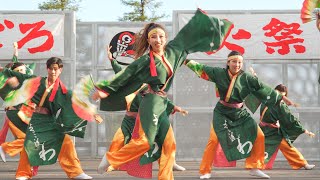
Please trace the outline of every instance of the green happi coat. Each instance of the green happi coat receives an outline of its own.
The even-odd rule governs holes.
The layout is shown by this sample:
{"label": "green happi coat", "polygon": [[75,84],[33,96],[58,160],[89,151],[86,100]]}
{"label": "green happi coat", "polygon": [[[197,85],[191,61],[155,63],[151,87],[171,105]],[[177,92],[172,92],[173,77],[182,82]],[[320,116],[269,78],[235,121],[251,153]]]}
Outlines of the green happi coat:
{"label": "green happi coat", "polygon": [[[129,116],[126,114],[121,124],[121,129],[123,133],[125,139],[124,140],[124,144],[126,144],[130,141],[133,130],[135,123],[135,117]],[[139,93],[137,93],[133,100],[130,102],[126,102],[131,104],[128,106],[127,107],[127,111],[132,112],[138,112],[139,105],[142,99],[142,95]],[[111,63],[113,69],[116,74],[122,70],[122,68],[116,60],[112,60]]]}
{"label": "green happi coat", "polygon": [[[219,102],[218,102],[213,112],[213,126],[226,157],[230,161],[246,158],[250,155],[253,145],[257,135],[257,125],[255,121],[243,106],[239,108],[228,107]],[[238,75],[233,86],[228,103],[242,103],[247,96],[251,93],[263,102],[268,106],[273,106],[278,103],[283,97],[276,91],[262,83],[255,77],[248,73],[241,71]],[[189,61],[186,65],[200,77],[204,79],[215,83],[220,95],[220,100],[225,101],[227,93],[231,80],[227,69],[218,67],[212,67],[198,63],[194,61]]]}
{"label": "green happi coat", "polygon": [[[15,91],[15,90],[20,88],[23,82],[23,79],[18,77],[19,84],[18,86],[14,88],[7,84],[8,76],[2,73],[1,71],[0,76],[0,97],[4,100],[9,97],[12,96]],[[27,126],[27,124],[22,122],[18,116],[17,114],[19,111],[20,110],[15,110],[15,108],[18,109],[22,106],[20,105],[18,105],[14,108],[8,108],[10,109],[6,110],[6,114],[8,118],[17,128],[23,132],[26,132]],[[35,64],[33,63],[29,65],[25,65],[26,67],[26,73],[28,77],[29,78],[34,77],[36,77],[32,75],[35,67]],[[12,63],[14,63],[19,62],[18,57],[14,55],[12,58]]]}
{"label": "green happi coat", "polygon": [[[10,86],[7,82],[8,81],[8,77],[1,72],[0,75],[0,96],[4,101],[5,99],[8,95],[8,94],[18,88],[14,88]],[[20,87],[20,84],[19,85]]]}
{"label": "green happi coat", "polygon": [[[14,88],[7,84],[5,87],[0,90],[1,97],[5,102],[9,98],[16,95],[14,95],[14,94],[16,90],[20,88],[22,85],[24,80],[27,79],[31,78],[36,77],[30,73],[28,73],[24,75],[18,72],[15,72],[11,70],[7,69],[2,72],[4,79],[7,79],[14,76],[15,77],[17,78],[19,83],[18,87]],[[20,108],[21,108],[22,104],[20,104],[12,108],[8,108],[10,109],[6,111],[6,114],[9,120],[20,130],[25,133],[26,133],[28,125],[20,119],[17,113],[18,113]],[[14,55],[13,62],[18,62],[15,55]]]}
{"label": "green happi coat", "polygon": [[[73,111],[71,101],[71,96],[72,92],[68,91],[64,95],[60,84],[52,102],[48,100],[53,90],[51,90],[45,98],[42,107],[48,110],[50,114],[43,114],[35,112],[33,113],[26,131],[26,136],[24,146],[28,155],[29,161],[32,166],[47,165],[55,163],[58,157],[64,138],[65,134],[80,137],[84,137],[87,121],[79,118]],[[46,90],[47,82],[46,83],[47,77],[42,77],[40,81],[40,85],[31,100],[35,104],[39,105],[40,102]],[[9,77],[16,76],[20,82],[30,78],[30,76],[19,73],[6,69],[2,72]],[[12,114],[12,118],[17,120],[16,123],[23,123],[16,114]],[[24,91],[21,88],[17,91]]]}
{"label": "green happi coat", "polygon": [[[6,115],[11,122],[20,130],[23,132],[26,132],[27,126],[27,124],[21,121],[18,116],[17,113],[20,111],[15,109],[18,109],[22,106],[20,105],[15,106],[17,107],[12,108],[8,108],[6,111]],[[3,81],[3,84],[0,89],[0,97],[4,100],[12,93],[21,86],[21,82],[17,88],[13,88],[8,84],[6,82],[8,79],[8,77],[2,73],[0,75],[1,80],[0,81]]]}
{"label": "green happi coat", "polygon": [[[26,132],[27,128],[27,124],[21,121],[17,114],[20,111],[16,109],[18,109],[22,106],[21,105],[17,105],[16,107],[11,108],[7,108],[6,113],[7,118],[20,130],[23,132]],[[4,101],[9,94],[10,96],[10,93],[14,93],[14,92],[18,87],[19,89],[21,82],[17,88],[13,88],[8,84],[6,82],[8,79],[8,77],[1,73],[0,76],[1,81],[3,81],[3,84],[1,85],[0,92],[0,96]]]}
{"label": "green happi coat", "polygon": [[[22,84],[19,82],[20,83],[17,88],[12,88],[8,83],[7,85],[8,76],[6,76],[2,71],[0,74],[0,96],[4,101],[5,99],[8,95],[8,94],[17,89],[21,87]],[[12,63],[14,63],[19,62],[18,57],[14,55],[12,58]],[[33,74],[29,71],[28,71],[25,73],[31,76]],[[28,66],[26,66],[26,70],[28,70]],[[34,65],[31,66],[34,68]],[[33,71],[33,69],[30,70]]]}
{"label": "green happi coat", "polygon": [[[135,125],[136,119],[135,117],[129,116],[126,114],[121,124],[121,129],[125,137],[124,144],[126,144],[131,140],[131,136]],[[133,112],[138,113],[139,107],[142,100],[143,96],[142,94],[147,90],[147,86],[144,85],[131,101],[126,101],[127,105],[127,112]],[[147,154],[143,155],[142,159],[143,159],[147,162],[152,162],[158,159],[160,156],[161,151],[164,138],[159,138],[163,136],[159,134],[156,138],[154,143],[158,145],[156,154],[153,154],[152,153],[155,147],[151,148],[151,151],[150,149],[147,156]],[[113,69],[116,74],[122,70],[122,68],[115,59],[111,63]],[[173,112],[174,104],[170,101],[169,100],[168,105],[166,111],[168,116]],[[151,157],[151,153],[153,155],[152,158],[148,158],[149,153]],[[164,136],[166,132],[167,131],[164,132]]]}
{"label": "green happi coat", "polygon": [[[101,100],[100,109],[105,111],[120,110],[124,110],[124,97],[140,88],[143,83],[147,83],[152,91],[157,92],[161,91],[166,93],[171,86],[174,75],[176,71],[183,63],[188,54],[196,52],[204,52],[217,50],[224,40],[225,36],[230,29],[231,23],[225,20],[217,19],[213,17],[209,17],[198,9],[192,18],[180,31],[174,39],[167,44],[164,52],[163,61],[161,57],[154,55],[154,58],[157,72],[157,76],[153,77],[150,73],[150,58],[149,54],[143,55],[132,63],[125,69],[116,74],[113,80],[109,81],[100,82],[99,87],[110,94],[108,97]],[[160,156],[159,146],[155,140],[163,141],[171,124],[168,118],[169,114],[166,110],[170,101],[166,96],[162,96],[152,93],[148,93],[143,98],[139,106],[139,113],[142,126],[151,148],[148,154],[143,157],[140,161],[142,165],[154,161],[156,156]]]}
{"label": "green happi coat", "polygon": [[[260,127],[264,133],[265,137],[265,162],[267,163],[278,148],[283,138],[292,146],[292,144],[299,135],[304,133],[305,130],[298,119],[291,112],[288,106],[282,101],[274,106],[267,108],[265,104],[261,104],[260,113],[261,116],[260,121],[268,124],[264,125],[260,122]],[[272,123],[273,125],[277,123],[279,120],[280,128],[274,128],[267,125]]]}

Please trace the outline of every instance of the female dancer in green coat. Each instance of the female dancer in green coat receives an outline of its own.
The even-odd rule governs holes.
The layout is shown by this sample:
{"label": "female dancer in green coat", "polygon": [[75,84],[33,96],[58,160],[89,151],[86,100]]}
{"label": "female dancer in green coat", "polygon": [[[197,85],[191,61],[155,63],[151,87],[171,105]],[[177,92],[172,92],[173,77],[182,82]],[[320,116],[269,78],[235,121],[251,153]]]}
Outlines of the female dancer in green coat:
{"label": "female dancer in green coat", "polygon": [[[195,14],[189,22],[184,26],[173,40],[167,43],[167,34],[161,25],[154,23],[150,23],[146,25],[141,34],[141,38],[136,39],[136,57],[139,57],[125,69],[118,73],[113,80],[102,82],[98,85],[99,89],[93,96],[94,100],[101,98],[100,110],[119,110],[117,107],[123,98],[140,88],[143,83],[148,84],[148,89],[139,106],[138,114],[136,120],[138,124],[138,136],[132,139],[118,151],[108,153],[101,163],[105,169],[112,170],[130,161],[140,157],[140,164],[147,164],[159,159],[159,170],[158,179],[173,180],[173,172],[172,172],[175,156],[175,142],[172,128],[168,119],[169,115],[166,110],[169,102],[167,97],[167,93],[172,83],[173,77],[176,71],[183,63],[188,54],[196,52],[205,52],[218,50],[230,28],[232,24],[226,20],[222,20],[210,17],[200,10],[197,10]],[[161,142],[156,144],[155,142]]]}
{"label": "female dancer in green coat", "polygon": [[210,137],[203,155],[202,161],[200,167],[200,179],[209,179],[211,176],[211,169],[215,151],[219,141],[228,161],[232,161],[246,158],[246,169],[250,169],[250,175],[262,178],[271,178],[259,170],[264,168],[264,137],[263,133],[256,123],[255,121],[243,106],[244,100],[249,94],[252,94],[268,106],[272,106],[280,102],[282,98],[291,103],[291,101],[284,97],[279,93],[261,82],[254,76],[242,70],[243,62],[243,55],[236,51],[232,51],[228,56],[227,63],[227,68],[213,67],[201,64],[191,60],[186,60],[186,65],[201,78],[215,83],[219,93],[220,99],[216,105],[214,111],[212,123],[212,127],[210,131]]}
{"label": "female dancer in green coat", "polygon": [[[303,156],[292,144],[298,136],[304,133],[311,137],[315,137],[315,134],[307,130],[302,126],[300,121],[292,114],[289,108],[285,102],[281,101],[280,103],[272,107],[268,107],[264,104],[261,105],[260,112],[260,123],[259,125],[265,136],[265,157],[266,169],[272,169],[273,163],[279,149],[287,160],[290,165],[293,169],[299,169],[303,167],[308,170],[312,169],[316,166],[311,164],[311,165],[307,163]],[[275,90],[279,91],[283,96],[287,96],[288,91],[286,86],[280,84],[276,86]]]}
{"label": "female dancer in green coat", "polygon": [[[121,149],[124,145],[128,143],[132,137],[132,135],[135,124],[136,117],[138,113],[138,109],[144,95],[147,85],[142,85],[145,87],[140,89],[136,92],[131,95],[127,100],[126,114],[121,124],[121,126],[116,132],[113,139],[108,152],[113,152]],[[113,47],[108,45],[107,50],[108,58],[111,64],[112,68],[116,74],[122,70],[122,66],[117,62],[117,60],[112,57],[110,50]],[[170,101],[166,111],[170,114],[176,112],[180,112],[184,115],[188,113],[188,112],[184,110],[177,106],[173,105]],[[142,177],[147,177],[146,174],[151,174],[143,171],[145,171],[141,166],[133,169],[127,169],[128,173],[133,174],[138,174]],[[173,164],[173,170],[180,171],[184,171],[185,168],[175,163]],[[105,172],[105,169],[101,166],[99,173],[101,174]],[[150,168],[151,172],[153,170]],[[129,166],[132,167],[132,165]]]}

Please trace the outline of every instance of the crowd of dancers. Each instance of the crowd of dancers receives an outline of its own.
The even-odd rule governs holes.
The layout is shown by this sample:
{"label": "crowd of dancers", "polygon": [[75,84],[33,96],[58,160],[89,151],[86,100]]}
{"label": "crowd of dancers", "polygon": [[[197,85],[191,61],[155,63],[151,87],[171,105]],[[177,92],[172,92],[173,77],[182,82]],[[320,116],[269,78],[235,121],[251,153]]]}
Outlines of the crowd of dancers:
{"label": "crowd of dancers", "polygon": [[[155,23],[149,23],[136,35],[135,44],[135,61],[123,69],[110,54],[110,46],[106,49],[112,68],[116,74],[112,80],[103,80],[95,84],[93,93],[83,94],[84,98],[100,101],[100,111],[116,111],[125,110],[125,115],[122,122],[113,139],[108,151],[97,165],[97,171],[101,174],[116,170],[122,170],[135,177],[150,178],[152,173],[152,162],[157,161],[159,165],[158,180],[169,180],[174,179],[173,170],[183,171],[186,169],[175,162],[176,144],[172,127],[169,120],[170,115],[177,112],[187,115],[187,111],[172,103],[167,96],[177,69],[182,66],[186,66],[204,80],[213,82],[216,87],[218,101],[214,108],[209,139],[204,151],[199,171],[201,180],[211,178],[212,165],[215,158],[222,158],[214,155],[220,145],[226,159],[230,162],[245,159],[245,169],[249,170],[250,175],[260,178],[271,178],[261,170],[272,168],[277,152],[281,151],[293,169],[313,169],[316,165],[309,164],[302,155],[293,145],[294,140],[304,133],[314,138],[315,134],[305,129],[299,119],[293,115],[288,106],[297,106],[297,104],[288,98],[288,90],[286,86],[281,84],[273,88],[260,81],[258,75],[246,72],[242,69],[244,60],[242,54],[236,51],[232,51],[227,55],[225,68],[212,67],[187,59],[188,54],[199,52],[216,52],[225,39],[232,25],[229,21],[209,16],[199,8],[193,17],[178,33],[173,40],[167,42],[168,33],[162,25]],[[5,163],[6,159],[5,153],[10,156],[21,155],[16,173],[16,179],[21,180],[30,179],[37,174],[40,166],[53,164],[57,161],[70,179],[93,179],[83,171],[73,143],[69,136],[84,137],[87,120],[81,113],[88,113],[84,107],[91,107],[91,101],[82,101],[81,107],[73,99],[74,94],[63,83],[60,78],[63,68],[62,60],[57,57],[50,57],[46,63],[47,77],[41,77],[33,74],[34,65],[26,65],[18,60],[17,46],[15,43],[13,61],[4,67],[0,67],[1,74],[0,83],[0,94],[6,108],[6,114],[4,124],[0,134],[0,157]],[[260,106],[260,121],[258,125],[247,109],[254,111]],[[4,142],[9,128],[16,139],[11,142]],[[320,30],[319,13],[316,26]],[[82,90],[73,89],[78,92]]]}

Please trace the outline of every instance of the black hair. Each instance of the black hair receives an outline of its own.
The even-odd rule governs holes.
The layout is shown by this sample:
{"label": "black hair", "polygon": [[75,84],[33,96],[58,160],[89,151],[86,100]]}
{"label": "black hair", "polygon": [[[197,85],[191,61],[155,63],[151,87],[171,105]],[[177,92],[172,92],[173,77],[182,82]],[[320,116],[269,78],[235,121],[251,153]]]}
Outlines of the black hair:
{"label": "black hair", "polygon": [[275,88],[275,90],[278,90],[280,92],[284,92],[287,94],[284,96],[288,96],[288,89],[285,85],[281,84],[277,85]]}
{"label": "black hair", "polygon": [[12,70],[13,70],[18,67],[26,65],[24,63],[20,62],[16,62],[12,64],[11,69]]}
{"label": "black hair", "polygon": [[10,68],[11,70],[11,66],[12,67],[14,63],[12,62],[11,62],[7,64],[6,63],[5,68],[9,68],[8,69]]}
{"label": "black hair", "polygon": [[237,51],[231,51],[228,55],[228,57],[236,55],[244,56],[239,52]]}
{"label": "black hair", "polygon": [[48,59],[46,63],[47,68],[51,68],[49,67],[53,64],[57,64],[59,68],[62,68],[63,66],[62,60],[60,58],[56,57],[52,57]]}

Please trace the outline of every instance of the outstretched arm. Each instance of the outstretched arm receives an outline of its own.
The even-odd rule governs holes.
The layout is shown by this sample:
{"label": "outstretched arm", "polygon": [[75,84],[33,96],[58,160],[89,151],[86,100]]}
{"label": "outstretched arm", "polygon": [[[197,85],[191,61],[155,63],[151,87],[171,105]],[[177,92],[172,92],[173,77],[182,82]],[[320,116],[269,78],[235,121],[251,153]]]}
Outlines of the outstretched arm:
{"label": "outstretched arm", "polygon": [[218,18],[212,16],[208,16],[208,14],[200,9],[198,9],[195,14],[190,20],[178,33],[173,40],[168,43],[166,47],[172,50],[170,53],[174,54],[178,57],[182,57],[184,58],[179,58],[176,65],[179,66],[182,64],[186,56],[189,54],[197,52],[205,52],[210,54],[218,51],[230,32],[233,27],[233,24],[227,20]]}
{"label": "outstretched arm", "polygon": [[311,137],[311,138],[315,137],[315,134],[314,133],[307,130],[306,129],[304,133]]}
{"label": "outstretched arm", "polygon": [[174,113],[178,112],[182,114],[184,116],[188,115],[188,111],[185,110],[180,107],[173,104],[173,102],[168,99],[167,111],[169,115],[170,112],[170,114],[174,114]]}
{"label": "outstretched arm", "polygon": [[292,106],[297,107],[299,106],[299,104],[294,102],[287,97],[285,96],[283,96],[282,99],[288,106]]}
{"label": "outstretched arm", "polygon": [[201,64],[193,60],[188,60],[188,59],[184,61],[184,64],[190,69],[195,72],[198,76],[199,77],[205,80],[215,82],[215,76],[214,74],[217,69],[218,68],[212,67],[210,67],[203,64]]}
{"label": "outstretched arm", "polygon": [[18,57],[18,46],[17,42],[14,42],[13,44],[14,48],[14,52],[13,55],[17,57]]}
{"label": "outstretched arm", "polygon": [[174,110],[172,114],[176,113],[174,112],[179,112],[180,113],[184,116],[188,115],[188,111],[183,109],[179,106],[174,106]]}
{"label": "outstretched arm", "polygon": [[111,52],[110,53],[110,49],[113,47],[108,45],[106,49],[108,57],[108,58],[115,73],[117,73],[121,71],[122,69],[122,68],[118,63],[116,60],[117,59],[114,59]]}
{"label": "outstretched arm", "polygon": [[283,133],[286,133],[290,139],[296,139],[299,135],[304,133],[310,136],[311,137],[315,136],[314,135],[312,132],[310,132],[304,128],[299,119],[295,116],[294,115],[289,108],[285,103],[281,103],[278,105],[274,106],[274,107],[279,113],[277,117],[278,118],[280,123],[280,127],[283,127],[284,129]]}
{"label": "outstretched arm", "polygon": [[17,42],[14,42],[13,44],[14,50],[12,60],[13,63],[15,63],[19,61],[18,58],[18,46]]}
{"label": "outstretched arm", "polygon": [[109,81],[110,80],[105,80],[97,82],[96,85],[98,91],[94,93],[92,97],[94,100],[103,99],[109,96],[109,94],[111,95],[116,94],[119,98],[119,96],[124,97],[134,92],[139,89],[142,85],[143,83],[147,83],[149,79],[148,79],[150,76],[149,72],[147,68],[149,64],[149,56],[145,55],[139,58],[124,69],[119,72]]}
{"label": "outstretched arm", "polygon": [[[270,107],[272,107],[276,105],[282,100],[283,96],[277,91],[267,85],[259,80],[256,76],[252,76],[251,73],[244,73],[246,74],[247,86],[251,93],[258,99],[267,106]],[[288,99],[285,99],[289,102],[293,104],[293,102]]]}
{"label": "outstretched arm", "polygon": [[[292,106],[297,107],[299,106],[299,104],[294,102],[287,97],[285,96],[283,96],[282,99],[288,106]],[[257,77],[257,75],[253,68],[254,67],[249,67],[249,71],[253,76]]]}

